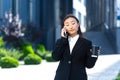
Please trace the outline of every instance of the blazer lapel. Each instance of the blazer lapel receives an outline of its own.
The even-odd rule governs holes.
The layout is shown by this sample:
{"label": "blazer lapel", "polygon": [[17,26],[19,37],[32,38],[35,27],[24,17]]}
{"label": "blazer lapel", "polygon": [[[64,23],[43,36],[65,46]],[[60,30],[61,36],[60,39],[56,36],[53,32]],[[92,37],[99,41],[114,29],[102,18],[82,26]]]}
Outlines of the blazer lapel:
{"label": "blazer lapel", "polygon": [[79,48],[80,50],[80,46],[81,48],[83,44],[82,38],[81,40],[80,36],[75,44],[75,46],[73,48],[71,55],[74,55]]}

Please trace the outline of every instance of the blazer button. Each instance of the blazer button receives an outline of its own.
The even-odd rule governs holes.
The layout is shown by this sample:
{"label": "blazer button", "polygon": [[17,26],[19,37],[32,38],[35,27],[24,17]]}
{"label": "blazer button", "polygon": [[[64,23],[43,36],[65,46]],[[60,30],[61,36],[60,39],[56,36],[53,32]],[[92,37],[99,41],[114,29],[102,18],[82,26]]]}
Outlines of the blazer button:
{"label": "blazer button", "polygon": [[71,61],[68,61],[69,64],[71,64]]}

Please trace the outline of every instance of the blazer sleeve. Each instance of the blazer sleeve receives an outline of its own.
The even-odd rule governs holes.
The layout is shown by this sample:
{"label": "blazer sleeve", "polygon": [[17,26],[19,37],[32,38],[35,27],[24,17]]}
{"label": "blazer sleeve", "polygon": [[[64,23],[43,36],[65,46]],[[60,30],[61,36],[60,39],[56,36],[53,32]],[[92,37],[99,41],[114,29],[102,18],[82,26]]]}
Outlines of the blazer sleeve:
{"label": "blazer sleeve", "polygon": [[58,39],[53,50],[52,55],[53,59],[57,61],[62,59],[63,55],[67,42],[67,38],[60,37],[62,38]]}
{"label": "blazer sleeve", "polygon": [[87,52],[86,65],[87,68],[91,68],[94,67],[95,64],[98,58],[99,57],[92,57],[92,52],[89,50],[92,49],[92,42],[90,40],[88,44]]}

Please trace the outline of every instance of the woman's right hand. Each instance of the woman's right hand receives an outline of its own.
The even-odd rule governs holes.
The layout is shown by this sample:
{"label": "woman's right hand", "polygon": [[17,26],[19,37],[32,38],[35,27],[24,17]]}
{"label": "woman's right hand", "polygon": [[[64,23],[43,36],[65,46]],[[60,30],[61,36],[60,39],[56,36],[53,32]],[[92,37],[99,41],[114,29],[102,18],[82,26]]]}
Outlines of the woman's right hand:
{"label": "woman's right hand", "polygon": [[67,38],[67,35],[66,30],[67,29],[63,28],[61,30],[61,35],[62,37]]}

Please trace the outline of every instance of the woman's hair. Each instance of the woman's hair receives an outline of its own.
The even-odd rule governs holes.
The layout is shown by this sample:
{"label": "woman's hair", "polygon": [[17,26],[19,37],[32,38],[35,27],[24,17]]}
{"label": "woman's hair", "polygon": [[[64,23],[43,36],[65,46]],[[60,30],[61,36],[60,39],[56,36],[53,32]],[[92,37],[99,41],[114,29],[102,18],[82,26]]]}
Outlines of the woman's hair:
{"label": "woman's hair", "polygon": [[79,33],[80,37],[83,37],[83,35],[80,28],[80,24],[78,19],[77,18],[77,17],[72,14],[69,14],[65,16],[62,23],[62,26],[64,26],[64,21],[69,18],[71,17],[75,19],[76,19],[77,23],[79,24],[78,31],[78,35]]}

